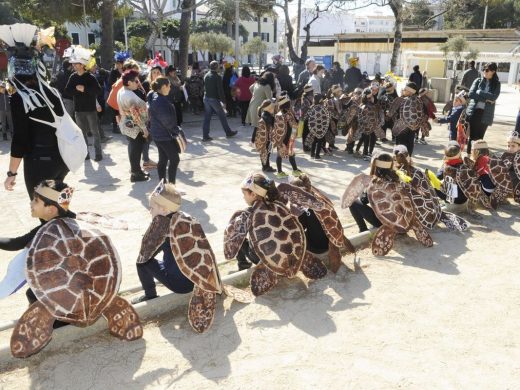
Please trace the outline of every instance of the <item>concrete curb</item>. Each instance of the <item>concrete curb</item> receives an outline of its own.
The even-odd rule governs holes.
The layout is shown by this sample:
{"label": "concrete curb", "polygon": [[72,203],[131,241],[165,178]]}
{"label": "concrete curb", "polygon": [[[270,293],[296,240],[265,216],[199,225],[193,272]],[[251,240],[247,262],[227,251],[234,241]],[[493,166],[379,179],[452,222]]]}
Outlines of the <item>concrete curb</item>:
{"label": "concrete curb", "polygon": [[[144,302],[133,306],[139,315],[142,322],[144,323],[182,305],[187,305],[192,294],[179,294],[171,293],[157,298],[150,302]],[[91,326],[84,328],[73,326],[67,326],[54,330],[52,339],[49,344],[45,347],[44,351],[55,351],[65,344],[72,341],[78,340],[103,332],[107,332],[107,324],[104,319],[100,319]],[[5,370],[7,366],[14,365],[23,361],[12,357],[9,345],[4,345],[0,347],[0,371]],[[223,283],[230,285],[236,285],[245,282],[250,276],[254,268],[234,273],[226,276],[222,278]],[[349,239],[356,248],[367,242],[371,238],[372,231],[368,231],[351,236]],[[17,322],[4,322],[0,331],[6,331],[13,327]],[[119,293],[129,293],[141,290],[141,286],[135,286]]]}

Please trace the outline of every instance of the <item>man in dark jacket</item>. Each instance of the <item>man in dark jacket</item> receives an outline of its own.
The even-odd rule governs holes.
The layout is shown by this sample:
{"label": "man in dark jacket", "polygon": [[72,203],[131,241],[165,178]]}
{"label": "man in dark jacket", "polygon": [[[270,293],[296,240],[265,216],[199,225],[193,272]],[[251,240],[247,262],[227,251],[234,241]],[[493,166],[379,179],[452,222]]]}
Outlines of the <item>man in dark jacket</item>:
{"label": "man in dark jacket", "polygon": [[[101,139],[99,131],[96,105],[97,97],[101,90],[100,86],[94,75],[86,70],[86,65],[89,60],[79,56],[75,57],[73,56],[70,61],[73,65],[75,71],[70,77],[65,89],[67,93],[73,96],[76,123],[81,128],[85,138],[85,142],[88,144],[87,134],[90,132],[94,135],[95,161],[102,161]],[[88,153],[86,159],[91,159]]]}
{"label": "man in dark jacket", "polygon": [[472,85],[474,80],[479,77],[479,72],[475,68],[475,61],[471,61],[469,64],[470,68],[465,71],[462,78],[461,85],[462,85],[467,88],[470,89]]}
{"label": "man in dark jacket", "polygon": [[410,74],[409,79],[410,82],[414,82],[418,87],[419,89],[422,85],[422,83],[423,77],[420,71],[419,66],[420,65],[415,65],[413,68],[413,72]]}
{"label": "man in dark jacket", "polygon": [[74,111],[73,98],[70,94],[65,91],[65,88],[72,72],[72,66],[68,60],[64,60],[62,64],[62,70],[57,74],[56,79],[51,82],[51,86],[55,87],[60,93],[66,110],[73,119],[74,117]]}
{"label": "man in dark jacket", "polygon": [[348,93],[352,92],[359,85],[363,78],[361,71],[358,67],[359,58],[353,57],[348,60],[350,66],[345,72],[346,91]]}
{"label": "man in dark jacket", "polygon": [[345,73],[343,69],[341,67],[340,63],[336,61],[336,62],[333,63],[333,67],[330,73],[331,73],[332,81],[333,84],[338,84],[343,88],[345,82],[344,79]]}
{"label": "man in dark jacket", "polygon": [[231,138],[237,134],[237,131],[234,131],[230,128],[226,118],[226,114],[222,106],[225,99],[224,95],[222,78],[218,73],[219,65],[217,61],[212,61],[210,64],[210,72],[207,73],[204,78],[204,107],[203,136],[202,141],[207,142],[214,140],[209,135],[210,131],[209,127],[212,116],[214,112],[218,117],[225,132],[227,138]]}

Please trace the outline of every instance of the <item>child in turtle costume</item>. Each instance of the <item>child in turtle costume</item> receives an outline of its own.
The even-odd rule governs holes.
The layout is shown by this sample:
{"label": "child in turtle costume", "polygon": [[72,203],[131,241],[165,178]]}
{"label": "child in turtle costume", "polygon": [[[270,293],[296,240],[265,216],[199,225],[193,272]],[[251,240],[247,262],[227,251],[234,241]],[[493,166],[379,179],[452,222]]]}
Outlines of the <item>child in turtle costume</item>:
{"label": "child in turtle costume", "polygon": [[342,95],[342,90],[340,84],[336,84],[331,86],[331,87],[327,92],[326,98],[324,103],[329,111],[331,119],[329,125],[329,129],[325,136],[325,141],[329,144],[324,150],[326,154],[330,154],[332,150],[336,150],[338,149],[335,145],[335,138],[338,134],[338,122],[342,112],[343,106],[342,101],[339,99]]}
{"label": "child in turtle costume", "polygon": [[292,172],[293,176],[298,176],[303,173],[298,168],[296,162],[294,148],[296,135],[293,129],[297,128],[298,124],[296,120],[295,115],[291,107],[291,103],[289,97],[286,95],[282,95],[277,100],[277,106],[278,110],[275,116],[274,125],[271,129],[270,139],[273,148],[277,147],[277,159],[276,157],[277,172],[276,177],[280,178],[284,178],[288,176],[282,169],[282,159],[288,158],[292,168]]}
{"label": "child in turtle costume", "polygon": [[[239,210],[233,214],[224,232],[224,252],[226,259],[233,259],[244,245],[251,245],[255,253],[260,259],[251,275],[251,288],[254,295],[259,296],[269,291],[277,284],[279,277],[293,278],[301,270],[305,276],[311,279],[318,279],[324,277],[327,272],[325,265],[307,250],[307,243],[304,229],[299,221],[285,205],[289,202],[320,211],[324,203],[305,190],[287,183],[283,183],[276,186],[274,182],[263,175],[250,173],[241,184],[244,199],[248,206],[245,210]],[[249,237],[248,243],[244,240]]]}
{"label": "child in turtle costume", "polygon": [[254,141],[256,150],[260,153],[260,158],[262,166],[262,171],[268,173],[277,171],[270,166],[271,135],[275,125],[276,99],[265,99],[258,109],[259,120],[256,129],[255,137]]}
{"label": "child in turtle costume", "polygon": [[382,126],[384,122],[384,116],[379,104],[375,102],[375,97],[371,88],[366,88],[363,92],[361,103],[358,110],[358,131],[362,135],[356,147],[356,153],[358,153],[362,145],[363,147],[363,157],[365,161],[369,161],[375,146],[377,138],[383,138]]}
{"label": "child in turtle costume", "polygon": [[[201,333],[207,330],[212,324],[216,308],[216,294],[225,293],[240,302],[249,302],[253,299],[248,293],[223,284],[220,278],[214,254],[201,226],[194,218],[180,211],[181,197],[179,193],[172,184],[161,181],[150,196],[150,209],[153,219],[143,238],[139,255],[137,259],[137,271],[145,294],[131,302],[137,303],[149,300],[157,297],[155,278],[173,292],[183,294],[193,291],[188,310],[188,318],[191,326],[196,332]],[[155,257],[163,251],[163,261],[159,261]]]}
{"label": "child in turtle costume", "polygon": [[306,147],[306,139],[309,133],[307,113],[309,109],[310,109],[314,102],[314,91],[312,85],[305,85],[303,90],[303,94],[299,100],[296,103],[295,109],[298,114],[298,120],[304,122],[302,137],[302,141],[303,149],[306,152],[310,151],[310,147]]}
{"label": "child in turtle costume", "polygon": [[[90,225],[76,220],[75,215],[68,209],[74,189],[61,182],[45,181],[36,187],[31,205],[32,216],[44,220],[42,224],[24,236],[13,239],[2,239],[0,248],[10,250],[27,249],[21,254],[25,271],[23,280],[18,280],[20,288],[26,280],[30,287],[26,294],[31,305],[19,320],[13,331],[11,339],[11,349],[13,356],[24,358],[36,353],[45,347],[51,339],[53,328],[69,324],[84,327],[91,325],[102,315],[107,319],[111,335],[124,340],[134,340],[142,337],[143,330],[136,312],[128,302],[117,295],[121,279],[121,265],[116,251],[108,237]],[[17,271],[10,267],[9,271]]]}
{"label": "child in turtle costume", "polygon": [[513,197],[516,202],[520,204],[520,135],[515,130],[507,137],[508,147],[507,151],[501,154],[496,154],[490,157],[490,168],[492,179],[496,186],[495,190],[492,195],[492,198],[496,198],[496,202],[499,203],[509,197]]}

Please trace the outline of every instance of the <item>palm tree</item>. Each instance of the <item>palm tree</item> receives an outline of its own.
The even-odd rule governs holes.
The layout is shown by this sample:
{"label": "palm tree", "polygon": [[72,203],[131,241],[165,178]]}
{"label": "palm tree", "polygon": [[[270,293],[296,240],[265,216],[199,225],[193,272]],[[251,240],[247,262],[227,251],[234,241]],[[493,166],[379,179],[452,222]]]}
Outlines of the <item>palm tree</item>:
{"label": "palm tree", "polygon": [[[209,10],[207,15],[212,17],[222,19],[226,23],[227,31],[227,35],[233,39],[233,31],[232,27],[235,20],[236,4],[236,0],[211,0],[208,4]],[[247,7],[240,7],[240,19],[251,19],[251,15]]]}

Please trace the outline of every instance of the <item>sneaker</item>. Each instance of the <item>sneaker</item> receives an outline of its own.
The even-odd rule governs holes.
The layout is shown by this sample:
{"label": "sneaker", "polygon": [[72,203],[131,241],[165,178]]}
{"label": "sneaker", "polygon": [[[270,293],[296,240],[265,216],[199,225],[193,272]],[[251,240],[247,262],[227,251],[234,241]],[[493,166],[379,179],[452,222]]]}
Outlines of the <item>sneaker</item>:
{"label": "sneaker", "polygon": [[103,156],[101,155],[96,154],[96,157],[95,155],[94,161],[98,162],[103,160]]}
{"label": "sneaker", "polygon": [[202,140],[202,142],[209,142],[213,141],[213,138],[211,137],[204,137]]}
{"label": "sneaker", "polygon": [[112,136],[105,136],[101,138],[101,143],[106,143],[112,139]]}
{"label": "sneaker", "polygon": [[238,261],[238,271],[240,271],[251,268],[252,267],[252,263],[248,262],[250,261],[244,260],[246,261]]}
{"label": "sneaker", "polygon": [[315,156],[314,159],[317,160],[321,160],[321,158],[318,154],[318,156]]}
{"label": "sneaker", "polygon": [[262,168],[263,173],[264,172],[271,173],[276,172],[276,169],[272,168],[274,167],[269,166],[268,167]]}
{"label": "sneaker", "polygon": [[427,145],[428,144],[426,140],[424,139],[420,139],[419,142],[420,144]]}
{"label": "sneaker", "polygon": [[143,162],[143,166],[144,168],[153,169],[157,168],[157,163],[152,160],[148,160],[148,161]]}
{"label": "sneaker", "polygon": [[278,178],[284,178],[288,177],[288,173],[287,175],[286,173],[282,171],[283,172],[279,172],[274,175]]}
{"label": "sneaker", "polygon": [[153,297],[148,297],[145,295],[144,295],[132,299],[131,302],[132,304],[136,304],[150,300],[154,299],[158,297],[158,295],[152,296]]}
{"label": "sneaker", "polygon": [[141,173],[135,173],[131,174],[130,180],[132,183],[137,182],[148,181],[150,178],[150,176],[145,174],[144,172],[139,172]]}
{"label": "sneaker", "polygon": [[365,161],[369,161],[370,159],[371,158],[367,155],[363,155],[363,160]]}
{"label": "sneaker", "polygon": [[85,160],[90,160],[90,156],[87,152],[86,158],[85,156]]}
{"label": "sneaker", "polygon": [[382,137],[381,142],[385,143],[389,142],[387,138],[383,138]]}
{"label": "sneaker", "polygon": [[226,134],[226,138],[231,138],[237,135],[238,133],[238,131],[231,131],[231,132]]}
{"label": "sneaker", "polygon": [[330,148],[332,150],[339,150],[339,148],[334,145],[331,145]]}
{"label": "sneaker", "polygon": [[297,169],[295,170],[293,170],[292,175],[296,177],[297,177],[303,174],[303,172],[301,170]]}

